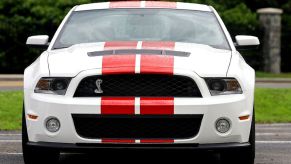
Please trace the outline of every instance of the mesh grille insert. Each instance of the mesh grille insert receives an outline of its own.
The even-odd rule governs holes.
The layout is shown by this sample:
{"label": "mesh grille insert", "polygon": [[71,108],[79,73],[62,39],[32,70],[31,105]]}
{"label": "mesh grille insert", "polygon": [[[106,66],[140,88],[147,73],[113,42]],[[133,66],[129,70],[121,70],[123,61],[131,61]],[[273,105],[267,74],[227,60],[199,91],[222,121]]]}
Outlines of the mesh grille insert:
{"label": "mesh grille insert", "polygon": [[113,139],[183,139],[192,138],[196,136],[199,131],[203,115],[104,115],[82,114],[72,114],[75,126],[77,132],[81,137],[93,139],[104,139],[108,138]]}
{"label": "mesh grille insert", "polygon": [[[163,75],[141,74],[135,74],[131,75],[104,75],[92,76],[84,78],[80,83],[73,97],[90,97],[113,96],[122,96],[145,97],[202,97],[199,89],[194,80],[188,77],[176,75]],[[99,90],[101,89],[102,93],[96,92],[97,87],[96,82],[97,80],[102,81]]]}

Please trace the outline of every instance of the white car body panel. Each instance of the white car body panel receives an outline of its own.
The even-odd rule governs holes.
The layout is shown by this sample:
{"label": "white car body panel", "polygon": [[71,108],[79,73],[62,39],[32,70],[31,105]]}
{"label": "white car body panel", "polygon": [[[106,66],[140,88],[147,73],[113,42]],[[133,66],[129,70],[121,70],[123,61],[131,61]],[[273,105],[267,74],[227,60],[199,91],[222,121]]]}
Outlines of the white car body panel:
{"label": "white car body panel", "polygon": [[44,45],[48,44],[48,42],[49,36],[45,35],[35,35],[37,36],[32,36],[27,39],[26,44],[29,45]]}
{"label": "white car body panel", "polygon": [[47,61],[48,57],[48,53],[49,52],[45,51],[40,55],[40,57],[36,59],[37,60],[30,65],[30,66],[25,69],[24,74],[25,75],[24,82],[24,89],[29,89],[33,90],[33,89],[35,86],[37,81],[42,77],[49,77],[49,75],[50,75],[48,66]]}
{"label": "white car body panel", "polygon": [[[248,141],[249,133],[250,120],[239,121],[238,117],[247,114],[251,114],[252,109],[247,109],[245,105],[252,103],[252,99],[242,95],[211,96],[207,90],[207,86],[202,78],[190,71],[186,71],[177,69],[174,71],[178,75],[186,75],[194,79],[202,93],[203,97],[202,99],[192,98],[175,98],[174,114],[203,114],[204,118],[202,122],[199,134],[192,139],[182,140],[175,140],[175,143],[198,143],[202,144],[211,143],[246,142]],[[67,116],[74,114],[84,114],[88,113],[93,114],[100,114],[101,98],[72,98],[79,81],[85,77],[102,73],[100,69],[91,69],[93,70],[84,71],[74,78],[70,84],[66,96],[61,96],[38,94],[33,93],[33,91],[25,91],[25,97],[29,97],[28,103],[26,105],[27,113],[36,114],[40,116],[37,121],[32,121],[28,120],[29,124],[28,125],[30,140],[36,142],[41,141],[67,143],[95,143],[101,142],[101,140],[81,138],[75,131],[72,118]],[[46,130],[43,123],[46,119],[48,115],[58,117],[61,121],[62,127],[58,133],[51,133]],[[232,125],[232,129],[226,134],[217,133],[214,125],[216,120],[221,117],[226,117],[231,119]]]}
{"label": "white car body panel", "polygon": [[[173,74],[186,76],[191,78],[196,82],[203,98],[174,98],[174,114],[204,114],[199,133],[193,138],[181,140],[175,140],[174,143],[197,143],[201,144],[218,143],[246,143],[249,139],[253,110],[255,74],[253,69],[247,65],[241,56],[236,50],[232,40],[225,26],[215,10],[210,6],[177,2],[177,9],[197,10],[210,12],[214,12],[230,45],[230,50],[223,50],[217,49],[204,45],[180,43],[175,43],[174,50],[190,52],[190,57],[174,57]],[[55,34],[47,51],[43,52],[37,60],[25,70],[24,79],[25,114],[32,114],[38,116],[37,120],[26,119],[29,141],[34,142],[75,143],[100,143],[102,139],[88,139],[80,137],[76,132],[71,114],[101,114],[101,98],[74,98],[73,96],[80,81],[87,76],[101,75],[104,68],[102,64],[102,56],[94,57],[88,57],[87,52],[100,51],[104,50],[104,43],[81,44],[62,49],[56,50],[51,49],[65,23],[73,11],[78,11],[98,9],[108,9],[111,3],[107,2],[105,3],[87,4],[74,7],[64,19]],[[204,77],[227,77],[236,78],[242,87],[243,94],[211,96]],[[55,95],[34,93],[35,86],[41,77],[73,77],[65,95]],[[45,120],[52,115],[61,121],[61,129],[56,133],[51,133],[47,131],[44,125]],[[224,134],[218,133],[215,129],[215,123],[217,119],[223,117],[227,117],[231,122],[231,130]],[[140,97],[135,97],[135,114],[140,114]],[[140,54],[136,56],[135,72],[140,73]],[[250,115],[250,119],[240,121],[239,117]],[[137,44],[136,49],[141,49],[142,40]],[[144,7],[144,2],[140,2],[140,8]],[[164,67],[162,62],[159,68]],[[137,145],[140,141],[136,140]]]}
{"label": "white car body panel", "polygon": [[[231,51],[225,50],[221,50],[202,45],[195,44],[175,43],[175,47],[174,50],[179,51],[186,51],[191,53],[190,57],[175,57],[174,62],[174,67],[181,69],[190,70],[197,73],[200,77],[225,77],[231,57]],[[94,57],[90,57],[86,54],[89,52],[100,51],[104,50],[104,43],[98,43],[94,44],[90,44],[76,45],[71,47],[67,49],[60,50],[56,50],[49,55],[48,60],[49,65],[51,74],[58,77],[66,76],[69,77],[74,77],[82,71],[86,70],[102,68],[102,56]],[[79,64],[81,63],[87,63],[85,64]],[[163,67],[162,63],[160,67]]]}

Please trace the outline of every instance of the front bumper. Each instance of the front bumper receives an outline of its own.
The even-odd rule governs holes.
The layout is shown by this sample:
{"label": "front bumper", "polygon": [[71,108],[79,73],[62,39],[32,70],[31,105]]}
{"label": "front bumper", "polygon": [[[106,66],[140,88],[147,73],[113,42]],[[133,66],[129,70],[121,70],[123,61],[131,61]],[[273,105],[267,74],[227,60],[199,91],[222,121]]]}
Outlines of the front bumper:
{"label": "front bumper", "polygon": [[[203,117],[198,134],[193,138],[187,139],[175,140],[175,143],[198,143],[202,144],[211,143],[219,143],[238,142],[236,143],[248,142],[251,123],[251,117],[247,120],[239,120],[240,116],[247,114],[251,115],[252,109],[246,110],[245,107],[246,100],[244,95],[237,95],[235,96],[224,96],[213,98],[194,99],[182,98],[175,99],[175,114],[181,114],[185,115],[189,114],[196,115],[203,115]],[[76,132],[72,116],[72,114],[100,114],[100,106],[96,105],[101,100],[98,98],[86,99],[56,98],[52,96],[51,97],[43,95],[34,94],[31,98],[30,102],[31,104],[31,108],[26,108],[26,113],[38,115],[39,116],[37,120],[33,120],[27,119],[27,124],[29,140],[35,142],[49,142],[72,143],[100,143],[101,139],[89,139],[80,137]],[[215,123],[217,119],[222,117],[227,118],[231,121],[231,130],[225,134],[218,133],[215,128]],[[59,132],[53,133],[48,132],[45,127],[45,122],[47,118],[52,116],[58,118],[62,124]]]}
{"label": "front bumper", "polygon": [[[252,92],[244,92],[244,94],[231,95],[211,96],[204,80],[193,72],[182,70],[176,70],[175,74],[183,75],[193,78],[197,84],[202,94],[203,98],[174,98],[174,115],[203,115],[203,117],[199,132],[195,137],[187,139],[176,139],[172,145],[181,144],[212,144],[235,143],[245,143],[249,141],[249,137],[251,124],[251,117],[246,120],[240,120],[239,116],[252,115],[253,109],[253,96]],[[33,89],[25,89],[25,110],[26,114],[31,114],[39,116],[37,120],[26,119],[29,141],[32,142],[46,142],[55,143],[74,144],[78,143],[87,144],[104,144],[101,139],[92,139],[84,138],[78,135],[75,128],[72,114],[95,114],[97,115],[101,113],[101,98],[74,98],[73,95],[80,81],[85,77],[98,74],[98,70],[89,70],[81,73],[72,79],[67,92],[65,96],[40,94],[33,93]],[[216,131],[215,126],[217,119],[222,117],[227,118],[231,121],[231,130],[224,134],[221,134]],[[51,133],[46,130],[45,123],[48,117],[55,117],[59,119],[61,123],[61,129],[56,133]],[[139,104],[136,102],[135,107],[139,108]]]}
{"label": "front bumper", "polygon": [[181,150],[179,149],[187,150],[208,151],[220,151],[218,152],[225,151],[232,151],[236,149],[246,149],[250,147],[250,143],[233,143],[211,144],[86,144],[78,143],[74,144],[62,143],[58,143],[38,142],[29,142],[26,144],[32,147],[45,148],[58,150],[68,152],[86,152],[99,150],[106,149],[104,150],[113,149],[142,149],[140,150],[148,149],[152,150],[153,149],[159,150],[163,149],[172,150]]}

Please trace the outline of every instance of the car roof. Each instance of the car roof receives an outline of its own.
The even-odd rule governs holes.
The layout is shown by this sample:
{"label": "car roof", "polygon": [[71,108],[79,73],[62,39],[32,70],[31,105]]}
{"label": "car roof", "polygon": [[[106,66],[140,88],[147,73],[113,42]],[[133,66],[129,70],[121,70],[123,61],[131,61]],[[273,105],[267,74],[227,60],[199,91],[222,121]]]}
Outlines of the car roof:
{"label": "car roof", "polygon": [[119,8],[163,8],[182,9],[190,10],[207,11],[212,11],[211,7],[207,5],[191,3],[174,2],[156,1],[120,1],[116,2],[109,2],[95,3],[79,5],[75,7],[74,11],[80,11],[89,10],[100,9]]}

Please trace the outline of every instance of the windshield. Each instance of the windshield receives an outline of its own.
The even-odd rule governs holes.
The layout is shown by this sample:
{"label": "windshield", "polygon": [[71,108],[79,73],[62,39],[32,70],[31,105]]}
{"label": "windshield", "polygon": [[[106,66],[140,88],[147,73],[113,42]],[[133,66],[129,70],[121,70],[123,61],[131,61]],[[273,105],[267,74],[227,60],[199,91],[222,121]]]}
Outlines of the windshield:
{"label": "windshield", "polygon": [[65,48],[75,44],[100,42],[115,41],[167,41],[191,43],[202,44],[211,46],[215,48],[224,49],[230,49],[225,36],[215,16],[212,12],[195,11],[187,10],[163,9],[109,9],[105,10],[99,10],[77,11],[73,12],[61,31],[52,49]]}

